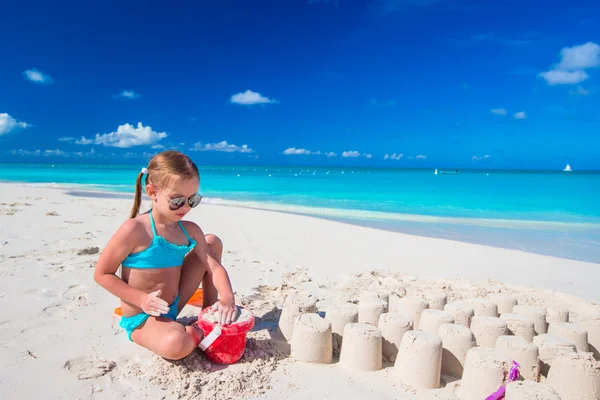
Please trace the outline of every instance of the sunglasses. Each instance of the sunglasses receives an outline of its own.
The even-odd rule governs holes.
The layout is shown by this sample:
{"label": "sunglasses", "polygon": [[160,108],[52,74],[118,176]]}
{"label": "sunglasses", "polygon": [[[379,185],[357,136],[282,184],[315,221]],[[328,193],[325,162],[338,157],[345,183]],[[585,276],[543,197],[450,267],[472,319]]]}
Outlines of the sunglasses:
{"label": "sunglasses", "polygon": [[161,192],[157,190],[165,199],[169,201],[169,206],[170,210],[174,211],[181,208],[185,205],[186,201],[192,209],[193,208],[199,205],[203,197],[198,194],[193,195],[188,198],[182,197],[178,197],[169,199]]}

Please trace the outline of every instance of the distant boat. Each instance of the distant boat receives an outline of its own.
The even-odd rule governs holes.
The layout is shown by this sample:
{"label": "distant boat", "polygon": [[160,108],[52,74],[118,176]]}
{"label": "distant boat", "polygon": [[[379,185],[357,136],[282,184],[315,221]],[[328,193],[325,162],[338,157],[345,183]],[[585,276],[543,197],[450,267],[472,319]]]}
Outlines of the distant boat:
{"label": "distant boat", "polygon": [[438,173],[438,171],[436,168],[434,174],[435,175],[439,174]]}
{"label": "distant boat", "polygon": [[571,172],[572,170],[570,165],[568,163],[564,169],[562,170],[566,172]]}

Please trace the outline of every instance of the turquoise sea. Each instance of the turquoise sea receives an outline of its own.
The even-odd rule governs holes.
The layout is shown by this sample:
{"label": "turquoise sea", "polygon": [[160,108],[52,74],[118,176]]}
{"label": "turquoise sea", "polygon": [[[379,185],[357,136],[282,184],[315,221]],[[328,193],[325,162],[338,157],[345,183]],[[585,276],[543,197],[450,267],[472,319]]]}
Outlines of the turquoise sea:
{"label": "turquoise sea", "polygon": [[[201,192],[206,202],[274,210],[315,216],[384,229],[426,236],[446,238],[587,261],[600,262],[600,172],[461,170],[459,174],[434,174],[434,170],[341,168],[241,167],[217,167],[205,166],[201,168]],[[111,193],[116,196],[131,196],[139,167],[118,165],[24,165],[0,164],[0,180],[23,182],[29,184],[54,184],[71,186],[70,192],[76,196],[91,190]]]}

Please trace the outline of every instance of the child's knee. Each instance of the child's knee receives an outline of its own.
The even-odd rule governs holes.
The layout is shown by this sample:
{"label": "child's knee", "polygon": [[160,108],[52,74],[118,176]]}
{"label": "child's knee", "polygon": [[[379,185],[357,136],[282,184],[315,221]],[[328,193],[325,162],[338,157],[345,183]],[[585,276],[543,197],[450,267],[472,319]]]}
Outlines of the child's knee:
{"label": "child's knee", "polygon": [[211,250],[216,256],[220,256],[222,254],[223,250],[223,243],[221,239],[217,236],[213,234],[207,234],[205,236],[207,243],[209,246]]}
{"label": "child's knee", "polygon": [[185,357],[191,353],[195,347],[194,342],[190,334],[184,330],[176,330],[174,329],[162,337],[160,347],[158,352],[161,357],[171,360],[179,360]]}

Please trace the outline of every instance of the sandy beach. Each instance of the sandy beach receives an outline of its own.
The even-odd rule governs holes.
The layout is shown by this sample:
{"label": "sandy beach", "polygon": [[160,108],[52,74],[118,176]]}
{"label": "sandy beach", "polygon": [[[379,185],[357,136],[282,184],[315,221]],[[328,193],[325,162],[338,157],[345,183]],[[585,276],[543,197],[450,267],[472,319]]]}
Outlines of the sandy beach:
{"label": "sandy beach", "polygon": [[[468,298],[486,298],[495,293],[516,295],[520,305],[568,309],[570,321],[600,312],[600,264],[581,262],[486,246],[395,233],[297,215],[208,204],[203,204],[188,215],[207,233],[217,234],[225,244],[223,263],[231,278],[237,302],[253,312],[257,321],[249,337],[246,353],[240,362],[227,368],[212,364],[199,352],[179,362],[165,361],[127,340],[113,312],[119,301],[92,281],[94,264],[109,238],[126,218],[131,207],[131,199],[69,195],[70,189],[2,183],[0,187],[0,302],[3,312],[0,321],[0,391],[2,399],[111,399],[115,398],[190,399],[242,398],[247,399],[365,399],[454,399],[457,382],[445,381],[441,388],[433,390],[412,389],[391,374],[392,364],[388,361],[379,372],[358,372],[341,367],[336,361],[328,365],[299,363],[290,358],[290,346],[277,338],[277,321],[286,297],[293,293],[308,293],[315,298],[318,311],[323,312],[336,302],[357,302],[364,291],[384,289],[392,292],[402,286],[408,296],[427,298],[431,293],[445,292],[448,302]],[[187,305],[179,319],[191,322],[200,309]]]}

